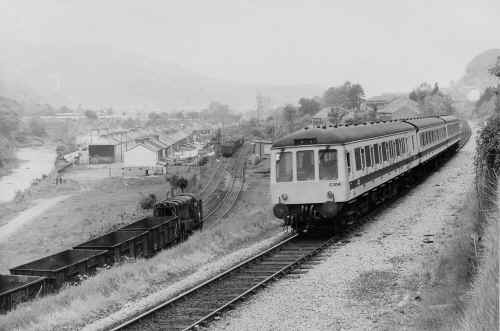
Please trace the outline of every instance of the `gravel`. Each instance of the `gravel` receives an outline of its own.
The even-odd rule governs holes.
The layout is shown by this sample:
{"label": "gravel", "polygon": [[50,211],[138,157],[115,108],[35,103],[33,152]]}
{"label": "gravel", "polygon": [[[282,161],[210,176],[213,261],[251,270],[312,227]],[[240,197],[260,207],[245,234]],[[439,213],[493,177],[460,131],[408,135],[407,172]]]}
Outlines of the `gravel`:
{"label": "gravel", "polygon": [[[414,275],[422,275],[422,266],[445,246],[459,209],[466,203],[467,193],[473,185],[473,164],[474,138],[450,161],[424,182],[363,225],[361,229],[347,241],[327,250],[323,262],[299,277],[287,276],[263,290],[209,325],[209,330],[386,330],[417,329],[416,325],[405,316],[418,307],[422,298],[418,291],[419,283],[430,280]],[[408,285],[408,279],[414,279],[414,284]]]}

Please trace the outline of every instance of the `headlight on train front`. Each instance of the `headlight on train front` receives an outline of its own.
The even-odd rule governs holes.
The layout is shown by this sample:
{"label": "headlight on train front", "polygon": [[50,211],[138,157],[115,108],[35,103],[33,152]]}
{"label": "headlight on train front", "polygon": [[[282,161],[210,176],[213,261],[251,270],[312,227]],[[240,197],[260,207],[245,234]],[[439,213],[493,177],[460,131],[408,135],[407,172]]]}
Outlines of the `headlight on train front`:
{"label": "headlight on train front", "polygon": [[330,199],[334,201],[334,193],[332,191],[328,191],[327,194],[328,199]]}
{"label": "headlight on train front", "polygon": [[288,195],[286,193],[282,193],[281,195],[281,199],[285,201],[288,199]]}

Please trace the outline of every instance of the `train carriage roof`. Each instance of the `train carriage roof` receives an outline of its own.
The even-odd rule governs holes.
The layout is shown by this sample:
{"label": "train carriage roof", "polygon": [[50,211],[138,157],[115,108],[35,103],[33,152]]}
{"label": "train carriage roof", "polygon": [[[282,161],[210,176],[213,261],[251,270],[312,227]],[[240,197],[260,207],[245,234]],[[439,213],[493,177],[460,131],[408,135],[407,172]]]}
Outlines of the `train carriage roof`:
{"label": "train carriage roof", "polygon": [[415,131],[415,127],[402,121],[390,121],[383,122],[344,126],[336,127],[331,126],[327,127],[320,127],[306,128],[290,134],[275,141],[271,147],[276,148],[301,145],[324,144],[343,144],[389,135],[407,132]]}
{"label": "train carriage roof", "polygon": [[416,126],[419,130],[424,129],[431,127],[437,126],[444,125],[444,120],[439,117],[428,117],[426,118],[408,119],[404,120],[405,122],[410,123]]}
{"label": "train carriage roof", "polygon": [[440,116],[440,118],[442,118],[445,122],[449,123],[453,122],[457,122],[460,120],[457,117],[449,115],[443,115],[445,116]]}

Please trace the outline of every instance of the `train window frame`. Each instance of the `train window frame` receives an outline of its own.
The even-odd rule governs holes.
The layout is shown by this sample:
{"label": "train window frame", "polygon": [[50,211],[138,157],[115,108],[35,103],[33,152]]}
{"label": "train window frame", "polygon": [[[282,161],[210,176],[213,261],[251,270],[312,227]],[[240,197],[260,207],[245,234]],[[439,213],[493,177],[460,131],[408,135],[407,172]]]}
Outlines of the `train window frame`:
{"label": "train window frame", "polygon": [[351,161],[350,156],[350,152],[348,151],[346,151],[345,155],[346,159],[348,174],[349,176],[352,172]]}
{"label": "train window frame", "polygon": [[361,152],[361,148],[355,148],[354,151],[355,163],[356,171],[361,171],[362,169]]}
{"label": "train window frame", "polygon": [[361,157],[362,170],[365,170],[366,166],[365,151],[364,147],[360,147]]}
{"label": "train window frame", "polygon": [[[339,177],[339,159],[338,154],[339,154],[337,149],[326,148],[324,149],[319,149],[318,152],[318,167],[319,173],[318,171],[319,180],[337,180]],[[330,152],[334,152],[334,161],[332,161],[333,168],[332,169],[331,165],[328,167],[322,167],[322,154],[327,153],[332,153]],[[330,170],[334,169],[333,174],[332,176],[325,176],[325,172],[324,171],[322,175],[322,169],[325,170]]]}
{"label": "train window frame", "polygon": [[382,143],[382,156],[383,162],[387,162],[389,158],[388,159],[387,148],[387,142],[385,141],[383,142]]}
{"label": "train window frame", "polygon": [[[313,181],[316,179],[315,175],[316,163],[315,154],[315,150],[311,149],[308,149],[304,150],[297,150],[295,153],[296,163],[295,161],[296,180],[299,181]],[[303,154],[301,153],[311,153],[312,155],[312,163],[308,172],[307,171],[308,176],[302,178],[302,174],[303,173],[299,172],[299,154]],[[312,179],[309,174],[311,173],[310,170],[312,170]],[[300,162],[304,163],[303,159]]]}
{"label": "train window frame", "polygon": [[[277,183],[288,182],[292,182],[293,180],[293,154],[295,154],[291,151],[281,151],[275,155],[277,155],[277,157],[275,160],[275,180]],[[281,177],[279,177],[279,171],[278,167],[279,165],[282,161],[285,155],[286,156],[290,154],[290,177],[287,176],[285,179],[281,179]]]}
{"label": "train window frame", "polygon": [[374,161],[376,165],[380,164],[379,146],[379,145],[380,144],[376,143],[373,145],[374,157]]}
{"label": "train window frame", "polygon": [[366,167],[372,167],[370,148],[369,144],[368,146],[367,144],[365,147],[364,145],[365,157],[365,161]]}

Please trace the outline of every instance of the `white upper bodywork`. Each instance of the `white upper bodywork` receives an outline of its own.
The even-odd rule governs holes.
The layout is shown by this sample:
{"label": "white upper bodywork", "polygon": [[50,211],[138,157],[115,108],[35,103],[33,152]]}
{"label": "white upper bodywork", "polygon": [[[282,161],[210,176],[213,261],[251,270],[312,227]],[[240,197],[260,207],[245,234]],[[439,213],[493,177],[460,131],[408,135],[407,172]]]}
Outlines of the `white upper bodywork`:
{"label": "white upper bodywork", "polygon": [[[394,178],[436,155],[459,141],[461,134],[454,132],[448,132],[447,124],[443,123],[442,125],[423,129],[418,132],[416,130],[358,141],[340,145],[303,145],[271,149],[270,176],[271,180],[270,184],[272,203],[301,204],[322,203],[331,200],[331,192],[335,202],[345,202],[353,199]],[[318,151],[326,149],[337,150],[338,178],[329,180],[319,180],[319,162]],[[313,150],[314,154],[314,179],[301,181],[297,180],[297,151]],[[276,162],[282,152],[292,152],[292,181],[276,182]],[[355,150],[363,151],[360,162],[356,162]],[[383,158],[382,144],[386,144],[387,159]],[[365,156],[366,146],[370,152],[370,162]],[[421,144],[420,135],[426,135],[425,144]],[[378,150],[378,156],[375,155],[375,145]],[[425,133],[429,131],[435,131],[431,133]],[[374,162],[376,158],[380,162]]]}

